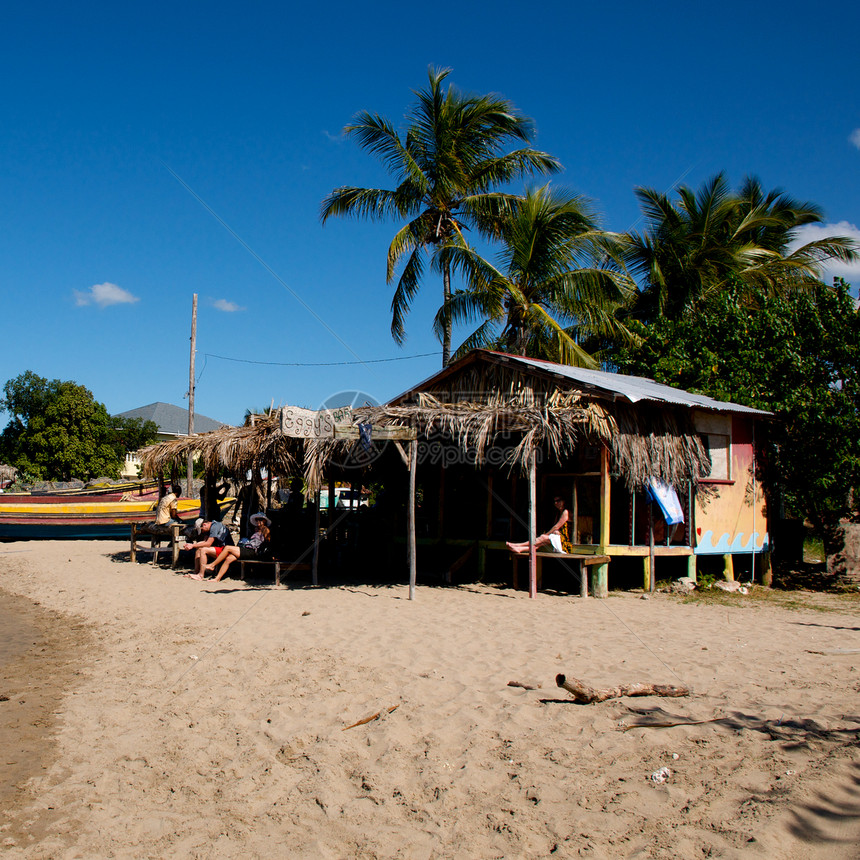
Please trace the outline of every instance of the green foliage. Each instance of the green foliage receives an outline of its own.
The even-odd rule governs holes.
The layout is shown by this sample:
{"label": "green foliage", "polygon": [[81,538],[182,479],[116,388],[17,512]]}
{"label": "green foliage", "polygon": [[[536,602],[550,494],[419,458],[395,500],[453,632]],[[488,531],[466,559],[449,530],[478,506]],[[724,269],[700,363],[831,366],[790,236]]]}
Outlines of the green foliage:
{"label": "green foliage", "polygon": [[650,325],[640,323],[630,326],[642,336],[642,344],[615,353],[614,360],[623,372],[651,377],[663,383],[776,413],[765,441],[765,477],[780,494],[788,516],[807,517],[823,533],[852,511],[852,488],[860,487],[860,315],[846,284],[837,278],[832,289],[820,283],[808,292],[777,295],[736,283],[700,302],[695,316],[662,317]]}
{"label": "green foliage", "polygon": [[104,405],[96,401],[88,389],[71,381],[47,380],[29,370],[4,384],[0,408],[10,414],[10,420],[0,436],[0,458],[37,480],[70,480],[75,477],[84,480],[99,476],[117,477],[125,453],[124,438],[135,443],[152,435],[152,422],[126,422],[111,418]]}
{"label": "green foliage", "polygon": [[458,350],[455,358],[476,347],[486,347],[580,366],[597,367],[597,362],[580,346],[581,337],[593,335],[629,340],[629,333],[614,317],[633,289],[620,264],[622,249],[618,236],[601,231],[587,199],[545,186],[528,192],[512,205],[509,216],[499,223],[498,234],[501,244],[498,269],[470,248],[455,245],[441,249],[434,261],[438,267],[446,266],[463,275],[468,289],[458,291],[436,317],[436,330],[440,333],[447,322],[480,322],[479,327]]}
{"label": "green foliage", "polygon": [[[406,114],[406,128],[402,135],[387,118],[362,111],[344,131],[364,149],[379,159],[396,183],[395,190],[346,186],[335,189],[322,203],[321,216],[323,223],[331,216],[351,216],[382,220],[392,217],[407,220],[392,241],[388,251],[387,280],[390,284],[401,261],[405,259],[392,302],[392,335],[398,344],[405,340],[405,319],[423,276],[428,252],[450,245],[467,246],[463,230],[473,228],[490,235],[516,197],[492,190],[522,176],[558,171],[560,164],[553,156],[526,147],[505,153],[507,146],[516,141],[529,142],[533,135],[532,122],[518,113],[509,102],[495,95],[470,96],[442,84],[451,71],[429,68],[427,88],[416,92],[416,101]],[[450,321],[442,332],[443,366],[450,359]],[[443,301],[450,299],[450,272],[443,270]]]}
{"label": "green foliage", "polygon": [[628,258],[630,270],[641,279],[641,290],[633,315],[646,321],[687,312],[730,285],[767,292],[783,292],[816,288],[822,262],[832,259],[849,261],[857,259],[855,242],[845,237],[827,237],[789,251],[794,229],[802,225],[823,222],[823,212],[813,203],[795,201],[779,190],[765,192],[756,178],[746,178],[738,193],[732,192],[724,175],[719,173],[697,192],[685,186],[678,187],[676,200],[654,189],[636,188],[646,225],[644,233],[631,233]]}
{"label": "green foliage", "polygon": [[134,452],[156,441],[158,432],[158,425],[153,421],[140,418],[124,418],[115,416],[110,419],[113,432],[112,446],[118,458],[123,460],[127,452]]}

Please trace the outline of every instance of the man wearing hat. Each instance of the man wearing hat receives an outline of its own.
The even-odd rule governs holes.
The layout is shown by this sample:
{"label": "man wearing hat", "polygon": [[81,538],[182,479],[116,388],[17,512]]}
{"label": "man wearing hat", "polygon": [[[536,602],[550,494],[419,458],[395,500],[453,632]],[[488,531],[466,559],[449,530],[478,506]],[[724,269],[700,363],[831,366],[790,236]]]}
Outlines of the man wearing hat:
{"label": "man wearing hat", "polygon": [[204,570],[210,558],[215,559],[221,554],[227,543],[231,541],[230,533],[225,525],[221,522],[204,520],[201,518],[196,521],[195,526],[202,539],[193,543],[186,543],[183,549],[196,551],[194,563],[195,573],[185,575],[191,579],[204,580]]}

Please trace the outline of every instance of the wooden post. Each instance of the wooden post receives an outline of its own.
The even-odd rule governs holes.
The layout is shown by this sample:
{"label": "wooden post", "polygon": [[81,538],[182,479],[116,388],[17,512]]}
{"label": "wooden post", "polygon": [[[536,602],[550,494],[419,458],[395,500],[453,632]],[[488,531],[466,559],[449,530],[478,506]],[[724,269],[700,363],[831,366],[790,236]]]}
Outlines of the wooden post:
{"label": "wooden post", "polygon": [[762,551],[761,559],[762,575],[762,585],[766,587],[772,587],[773,573],[771,552],[768,548]]}
{"label": "wooden post", "polygon": [[417,575],[415,507],[417,459],[417,439],[409,442],[409,478],[408,521],[408,545],[409,567],[409,599],[414,601]]}
{"label": "wooden post", "polygon": [[642,560],[643,570],[643,590],[650,593],[650,588],[652,565],[650,554],[647,556],[643,556]]}
{"label": "wooden post", "polygon": [[529,592],[530,598],[536,598],[537,590],[537,562],[535,541],[537,536],[536,513],[536,454],[533,447],[529,459]]}
{"label": "wooden post", "polygon": [[439,469],[439,487],[438,506],[437,529],[437,537],[444,538],[445,534],[444,528],[445,526],[445,481],[446,469],[444,465],[444,458],[440,460]]}
{"label": "wooden post", "polygon": [[697,559],[694,553],[691,553],[687,560],[687,576],[695,581],[697,578]]}
{"label": "wooden post", "polygon": [[321,494],[318,489],[315,495],[316,503],[314,541],[314,547],[312,563],[312,583],[315,587],[318,583],[318,566],[320,539],[320,512]]}
{"label": "wooden post", "polygon": [[654,593],[656,585],[655,556],[654,529],[654,502],[653,499],[649,502],[649,573],[648,592]]}
{"label": "wooden post", "polygon": [[[195,377],[196,332],[198,295],[193,293],[192,312],[192,323],[190,343],[190,359],[188,405],[188,435],[192,437],[194,430],[194,411]],[[187,479],[186,496],[190,498],[192,494],[193,484],[193,453],[189,452],[187,458]]]}
{"label": "wooden post", "polygon": [[[487,476],[487,495],[484,539],[491,539],[492,535],[493,493],[494,474],[492,470],[489,470]],[[486,575],[487,547],[480,543],[477,551],[478,555],[477,560],[478,574],[481,579]]]}
{"label": "wooden post", "polygon": [[734,581],[733,561],[733,557],[730,553],[724,555],[724,578],[728,581]]}
{"label": "wooden post", "polygon": [[[607,555],[609,543],[610,511],[610,501],[609,453],[608,448],[601,446],[601,470],[600,485],[601,495],[598,554]],[[608,598],[608,562],[593,566],[592,595],[597,598]]]}

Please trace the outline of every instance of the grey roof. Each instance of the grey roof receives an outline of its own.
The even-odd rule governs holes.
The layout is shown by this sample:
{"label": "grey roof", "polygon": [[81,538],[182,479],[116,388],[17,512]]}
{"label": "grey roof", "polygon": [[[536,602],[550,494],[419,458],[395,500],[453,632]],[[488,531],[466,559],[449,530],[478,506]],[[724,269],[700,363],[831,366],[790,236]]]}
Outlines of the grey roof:
{"label": "grey roof", "polygon": [[647,400],[718,411],[734,412],[766,416],[773,413],[725,401],[719,401],[703,395],[692,394],[687,391],[658,383],[648,378],[587,369],[554,363],[549,361],[505,354],[494,353],[513,363],[561,376],[585,386],[622,396],[632,403]]}
{"label": "grey roof", "polygon": [[[161,402],[157,402],[121,413],[114,417],[129,418],[139,418],[153,421],[157,424],[160,434],[175,436],[187,436],[188,424],[188,409]],[[208,432],[227,425],[195,412],[194,419],[194,433]]]}
{"label": "grey roof", "polygon": [[[623,398],[632,403],[647,401],[699,408],[713,411],[741,413],[753,415],[769,416],[773,413],[733,403],[691,393],[684,390],[661,384],[647,378],[569,366],[549,361],[480,349],[475,350],[428,379],[412,387],[409,391],[419,391],[456,371],[459,365],[473,361],[476,355],[493,361],[518,365],[526,369],[569,380],[586,390]],[[406,392],[391,402],[395,402],[410,394]]]}

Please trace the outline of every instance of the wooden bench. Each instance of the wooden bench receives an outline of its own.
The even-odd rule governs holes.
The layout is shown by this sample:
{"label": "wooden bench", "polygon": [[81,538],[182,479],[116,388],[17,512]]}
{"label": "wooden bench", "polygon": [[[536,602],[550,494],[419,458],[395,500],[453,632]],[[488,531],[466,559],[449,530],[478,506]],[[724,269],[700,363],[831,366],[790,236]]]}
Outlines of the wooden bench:
{"label": "wooden bench", "polygon": [[[173,523],[169,524],[171,535],[162,535],[154,534],[142,528],[137,523],[131,523],[131,534],[130,559],[132,563],[136,563],[137,553],[141,551],[152,553],[152,564],[156,566],[159,553],[166,552],[171,552],[171,568],[176,569],[180,548],[185,543],[184,535],[180,540],[180,535],[185,527],[186,523]],[[149,540],[150,546],[144,546],[139,542]],[[168,542],[166,546],[161,546],[164,541]]]}
{"label": "wooden bench", "polygon": [[281,571],[311,571],[311,563],[290,562],[268,559],[261,560],[255,559],[239,559],[240,569],[240,580],[245,582],[245,565],[274,565],[275,569],[275,585],[279,587],[281,580]]}
{"label": "wooden bench", "polygon": [[[587,567],[607,563],[611,560],[610,556],[581,553],[536,552],[537,562],[537,586],[540,587],[542,575],[542,562],[546,557],[559,560],[579,562],[580,584],[580,596],[584,598],[588,596],[588,584]],[[520,558],[529,559],[529,552],[523,553],[512,553],[514,560],[514,570],[513,581],[514,589],[518,588],[519,581],[518,572],[518,562]]]}

